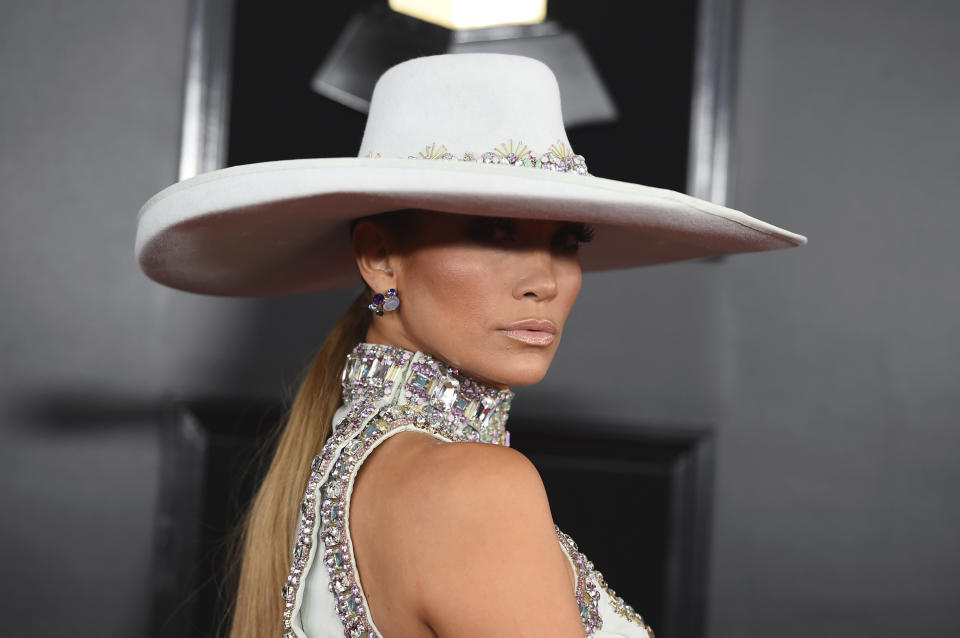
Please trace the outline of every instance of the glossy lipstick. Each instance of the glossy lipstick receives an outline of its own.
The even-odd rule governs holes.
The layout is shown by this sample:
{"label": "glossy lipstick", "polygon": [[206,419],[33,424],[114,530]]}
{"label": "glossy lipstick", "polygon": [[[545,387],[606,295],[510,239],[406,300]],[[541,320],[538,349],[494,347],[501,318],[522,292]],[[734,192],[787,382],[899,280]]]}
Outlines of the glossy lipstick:
{"label": "glossy lipstick", "polygon": [[556,337],[557,329],[555,325],[550,320],[534,319],[526,319],[528,320],[519,321],[498,330],[509,338],[531,345],[542,346],[550,345]]}

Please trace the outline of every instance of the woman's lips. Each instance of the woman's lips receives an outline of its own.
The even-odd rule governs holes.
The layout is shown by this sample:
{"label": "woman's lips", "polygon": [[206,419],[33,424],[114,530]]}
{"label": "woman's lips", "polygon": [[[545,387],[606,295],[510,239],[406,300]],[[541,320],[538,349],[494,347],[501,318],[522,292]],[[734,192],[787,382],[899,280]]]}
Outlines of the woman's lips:
{"label": "woman's lips", "polygon": [[509,338],[532,345],[545,346],[551,344],[556,337],[557,329],[554,323],[547,320],[533,319],[528,319],[511,324],[498,330],[503,334]]}

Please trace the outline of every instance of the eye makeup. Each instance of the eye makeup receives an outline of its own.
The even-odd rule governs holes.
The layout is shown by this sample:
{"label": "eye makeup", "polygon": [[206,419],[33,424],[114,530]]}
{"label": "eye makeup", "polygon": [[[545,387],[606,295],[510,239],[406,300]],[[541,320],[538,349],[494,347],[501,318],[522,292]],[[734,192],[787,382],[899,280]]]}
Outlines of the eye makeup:
{"label": "eye makeup", "polygon": [[[499,245],[518,243],[517,223],[515,219],[499,217],[475,217],[470,222],[467,229],[467,235],[473,241],[480,243]],[[556,231],[551,239],[551,248],[563,250],[575,250],[582,244],[590,242],[594,236],[593,228],[583,223],[564,223]]]}
{"label": "eye makeup", "polygon": [[562,226],[555,235],[553,241],[553,247],[557,249],[575,251],[583,244],[588,243],[593,240],[595,232],[593,228],[583,223],[569,223]]}
{"label": "eye makeup", "polygon": [[513,219],[498,217],[475,217],[469,224],[467,233],[470,239],[482,243],[490,243],[494,244],[511,243],[516,241],[516,223]]}

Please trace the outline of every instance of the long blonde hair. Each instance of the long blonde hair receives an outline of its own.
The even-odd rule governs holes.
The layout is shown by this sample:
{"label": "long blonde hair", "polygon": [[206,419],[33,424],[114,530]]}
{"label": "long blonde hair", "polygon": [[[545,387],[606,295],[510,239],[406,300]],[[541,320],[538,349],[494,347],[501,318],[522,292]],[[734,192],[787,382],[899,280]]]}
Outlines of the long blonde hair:
{"label": "long blonde hair", "polygon": [[228,565],[228,583],[233,580],[236,594],[232,598],[232,617],[229,621],[229,638],[261,638],[280,635],[283,604],[280,592],[287,577],[299,507],[308,478],[312,458],[319,453],[331,430],[331,420],[340,403],[340,375],[346,355],[365,337],[371,318],[366,290],[351,305],[330,332],[309,368],[290,408],[276,445],[276,449],[268,470],[240,526],[233,558]]}

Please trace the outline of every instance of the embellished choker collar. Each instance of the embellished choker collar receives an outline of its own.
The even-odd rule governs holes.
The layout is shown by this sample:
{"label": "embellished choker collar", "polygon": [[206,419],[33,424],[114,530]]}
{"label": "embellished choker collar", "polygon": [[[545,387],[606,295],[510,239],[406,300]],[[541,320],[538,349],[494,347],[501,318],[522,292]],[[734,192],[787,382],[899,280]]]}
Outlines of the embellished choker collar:
{"label": "embellished choker collar", "polygon": [[463,375],[456,369],[422,352],[412,352],[398,347],[360,342],[347,357],[342,376],[342,396],[344,404],[348,405],[363,401],[372,401],[382,405],[411,406],[421,412],[430,424],[443,429],[455,440],[484,442],[509,446],[509,433],[505,427],[513,394],[510,390],[497,390]]}

